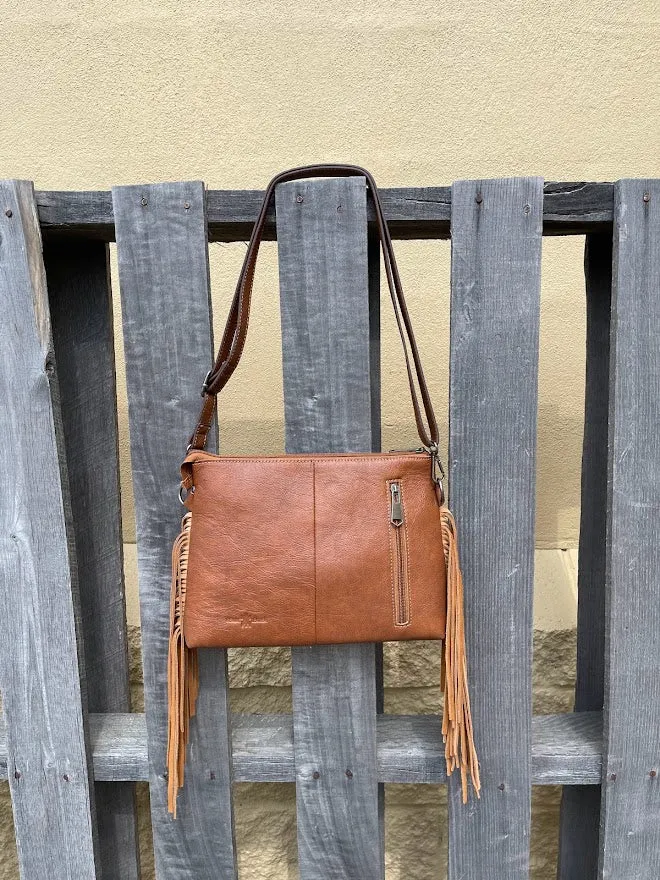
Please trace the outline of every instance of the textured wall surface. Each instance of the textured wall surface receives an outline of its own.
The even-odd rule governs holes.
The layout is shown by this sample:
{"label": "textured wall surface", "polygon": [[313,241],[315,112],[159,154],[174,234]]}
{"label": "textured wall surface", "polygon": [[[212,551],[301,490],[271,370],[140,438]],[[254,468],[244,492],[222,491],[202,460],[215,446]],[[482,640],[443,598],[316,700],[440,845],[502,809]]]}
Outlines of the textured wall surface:
{"label": "textured wall surface", "polygon": [[[622,6],[599,0],[521,5],[511,0],[436,3],[429,0],[406,0],[392,7],[370,0],[358,3],[340,0],[325,7],[303,0],[266,3],[122,0],[113,3],[67,0],[0,0],[0,114],[0,175],[33,178],[38,188],[90,189],[143,181],[202,178],[212,187],[259,187],[281,168],[308,161],[354,161],[369,166],[382,186],[444,184],[461,177],[540,174],[551,180],[603,180],[658,174],[660,80],[657,0],[635,0]],[[544,256],[544,320],[541,364],[538,545],[573,546],[576,536],[583,345],[581,241],[547,241]],[[274,254],[263,265],[255,297],[254,326],[240,371],[223,398],[223,425],[226,448],[280,448],[282,432]],[[448,250],[447,244],[400,245],[404,285],[409,293],[434,396],[442,412],[446,385]],[[412,427],[396,341],[386,325],[383,366],[385,442],[410,434]],[[212,280],[218,327],[226,311],[243,248],[215,245]],[[130,515],[125,536],[131,540]]]}
{"label": "textured wall surface", "polygon": [[[0,177],[31,177],[39,189],[107,189],[114,184],[202,178],[210,188],[263,187],[274,173],[291,165],[319,161],[348,161],[367,165],[382,186],[441,185],[458,178],[539,174],[550,180],[611,180],[626,176],[659,176],[660,9],[656,0],[634,0],[622,6],[599,0],[521,5],[513,0],[350,2],[343,0],[324,6],[304,0],[246,4],[235,0],[98,1],[0,0]],[[544,240],[539,413],[535,627],[535,712],[570,709],[574,654],[575,576],[584,374],[584,307],[581,238]],[[241,366],[223,397],[222,445],[225,452],[279,451],[283,446],[281,361],[275,244],[268,244],[258,271],[250,334]],[[396,243],[403,279],[436,407],[446,430],[449,251],[448,242]],[[295,878],[294,800],[291,786],[238,786],[236,804],[242,878]],[[438,878],[445,849],[443,792],[437,788],[390,786],[387,793],[388,878]],[[236,710],[286,711],[290,703],[287,652],[246,652],[232,658],[232,700]],[[437,662],[429,662],[429,647],[389,650],[387,709],[426,712],[438,709]],[[383,448],[415,445],[414,428],[393,320],[383,299]],[[140,708],[134,532],[121,337],[117,346],[129,622],[133,628],[135,708]],[[558,791],[534,790],[534,880],[554,877]],[[238,244],[210,246],[215,333],[220,334],[245,246]],[[0,877],[16,877],[7,785],[0,786]],[[145,788],[140,786],[144,877],[151,863]]]}

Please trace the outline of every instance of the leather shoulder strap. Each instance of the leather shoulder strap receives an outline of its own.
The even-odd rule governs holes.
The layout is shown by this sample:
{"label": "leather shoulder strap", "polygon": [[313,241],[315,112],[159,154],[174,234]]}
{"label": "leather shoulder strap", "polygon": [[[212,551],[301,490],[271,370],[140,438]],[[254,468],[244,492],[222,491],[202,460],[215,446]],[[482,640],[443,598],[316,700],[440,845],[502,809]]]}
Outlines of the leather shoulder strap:
{"label": "leather shoulder strap", "polygon": [[[229,380],[239,362],[247,334],[255,268],[269,204],[278,183],[313,177],[331,177],[364,176],[374,205],[385,270],[398,328],[402,341],[418,434],[424,446],[437,449],[438,439],[438,428],[403,292],[389,231],[374,178],[367,170],[359,166],[343,164],[324,164],[298,167],[278,174],[270,182],[266,190],[261,208],[253,228],[216,360],[203,385],[204,402],[197,427],[191,439],[189,448],[204,449],[212,420],[216,396]],[[425,419],[419,402],[415,380],[419,387]]]}

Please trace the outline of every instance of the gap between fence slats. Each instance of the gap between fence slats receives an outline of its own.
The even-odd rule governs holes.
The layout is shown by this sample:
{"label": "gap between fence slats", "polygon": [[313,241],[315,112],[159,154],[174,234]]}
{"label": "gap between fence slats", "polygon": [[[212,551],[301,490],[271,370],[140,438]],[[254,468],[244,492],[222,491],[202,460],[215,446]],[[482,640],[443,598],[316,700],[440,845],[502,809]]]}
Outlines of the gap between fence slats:
{"label": "gap between fence slats", "polygon": [[[605,635],[605,571],[610,348],[609,344],[612,272],[612,235],[587,235],[585,246],[586,316],[587,320],[585,410],[583,443],[578,588],[576,712],[601,711],[603,706]],[[595,880],[597,870],[601,791],[599,786],[566,787],[562,794],[559,848],[558,880]]]}
{"label": "gap between fence slats", "polygon": [[[86,675],[86,696],[89,713],[130,711],[129,672],[123,570],[113,328],[108,245],[100,241],[72,240],[45,244],[44,252],[68,471],[80,593],[82,633]],[[100,862],[103,880],[137,880],[139,872],[135,786],[94,783]]]}

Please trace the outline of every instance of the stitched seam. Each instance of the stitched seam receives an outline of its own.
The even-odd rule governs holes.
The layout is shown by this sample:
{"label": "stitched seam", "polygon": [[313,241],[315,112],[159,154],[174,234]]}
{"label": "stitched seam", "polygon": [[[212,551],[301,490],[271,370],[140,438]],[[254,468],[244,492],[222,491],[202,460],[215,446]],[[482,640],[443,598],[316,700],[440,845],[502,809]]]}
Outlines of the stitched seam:
{"label": "stitched seam", "polygon": [[407,613],[407,621],[401,626],[409,626],[412,622],[412,605],[410,561],[409,546],[407,526],[407,520],[405,504],[405,494],[403,491],[403,479],[401,479],[401,501],[404,519],[402,526],[404,530],[403,535],[403,539],[405,543],[406,565],[406,569],[405,573],[406,577]]}
{"label": "stitched seam", "polygon": [[192,445],[195,447],[196,446],[198,442],[199,432],[199,428],[197,428],[195,432]]}
{"label": "stitched seam", "polygon": [[[395,536],[393,532],[393,527],[388,517],[388,540],[391,578],[392,612],[392,617],[396,626],[396,613],[395,582],[394,563],[393,544],[395,541]],[[390,486],[393,481],[387,479],[386,484],[386,490],[387,494],[386,501],[386,509],[389,510],[389,498]]]}
{"label": "stitched seam", "polygon": [[[403,622],[399,622],[397,618],[396,591],[399,586],[398,581],[399,571],[395,577],[394,573],[393,554],[392,543],[396,544],[396,539],[395,528],[390,522],[389,527],[389,534],[390,564],[392,585],[393,619],[395,627],[401,628],[410,626],[412,622],[412,603],[410,587],[410,565],[409,546],[406,523],[406,511],[404,499],[403,484],[403,478],[397,478],[387,481],[388,492],[392,483],[397,482],[400,484],[400,497],[403,513],[404,520],[402,524],[399,528],[403,529],[402,536],[402,540],[405,544],[406,565],[404,586],[407,586],[408,608],[407,619]],[[405,610],[405,605],[401,610],[402,614]]]}
{"label": "stitched seam", "polygon": [[[289,464],[308,464],[332,460],[335,457],[330,453],[325,457],[320,459],[311,456],[307,458],[291,457],[283,457],[257,456],[253,457],[239,456],[222,456],[215,460],[198,460],[192,463],[196,466],[222,464],[229,461],[235,462],[254,463],[265,465],[276,462],[285,462]],[[380,463],[381,459],[377,457],[344,456],[340,454],[336,456],[336,460],[343,462],[357,461],[376,464]],[[391,460],[394,461],[400,460],[393,456]],[[401,459],[410,462],[410,458]],[[382,457],[388,457],[386,453]],[[428,464],[424,462],[425,466]]]}

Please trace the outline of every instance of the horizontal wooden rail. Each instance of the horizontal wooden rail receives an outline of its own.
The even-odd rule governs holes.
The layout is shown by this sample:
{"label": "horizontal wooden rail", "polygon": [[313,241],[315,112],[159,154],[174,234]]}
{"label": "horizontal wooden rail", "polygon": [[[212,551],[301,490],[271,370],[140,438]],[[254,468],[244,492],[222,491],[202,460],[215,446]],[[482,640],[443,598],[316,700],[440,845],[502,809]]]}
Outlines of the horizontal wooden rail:
{"label": "horizontal wooden rail", "polygon": [[[544,185],[543,230],[544,235],[568,235],[607,230],[611,227],[613,215],[613,183],[549,182]],[[103,191],[37,191],[36,198],[42,230],[46,237],[50,234],[91,237],[109,241],[115,241],[114,218],[111,193]],[[381,191],[386,216],[393,237],[400,239],[440,239],[449,237],[451,208],[451,187],[423,187],[419,188],[389,188]],[[263,190],[207,190],[209,240],[224,242],[247,240],[263,198]],[[275,211],[272,207],[264,238],[275,239]],[[373,221],[373,210],[368,217]]]}
{"label": "horizontal wooden rail", "polygon": [[[602,712],[534,716],[532,724],[532,783],[536,785],[597,785],[601,783],[602,763]],[[380,715],[377,720],[379,781],[389,783],[446,783],[446,776],[439,715]],[[234,716],[232,726],[234,782],[295,782],[292,715],[283,714],[241,714]],[[89,715],[95,781],[143,781],[148,779],[147,737],[144,714],[108,714]],[[8,778],[4,722],[0,728],[0,779]]]}

